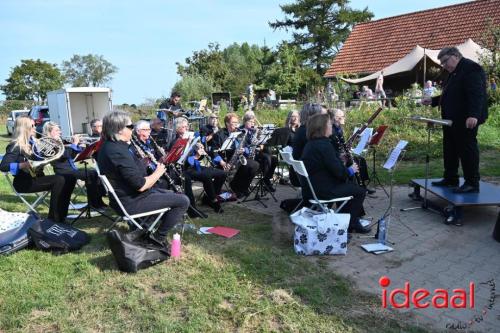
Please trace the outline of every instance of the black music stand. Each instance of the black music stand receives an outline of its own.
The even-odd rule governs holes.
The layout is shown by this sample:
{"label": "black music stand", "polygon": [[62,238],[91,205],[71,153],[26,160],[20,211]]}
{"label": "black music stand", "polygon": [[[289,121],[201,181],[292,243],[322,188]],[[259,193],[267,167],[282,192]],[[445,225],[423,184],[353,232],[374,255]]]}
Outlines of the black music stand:
{"label": "black music stand", "polygon": [[[98,141],[89,145],[81,152],[75,157],[74,162],[79,162],[84,165],[85,181],[86,183],[88,180],[88,161],[86,160],[93,158],[94,154],[99,150],[104,141],[102,139]],[[92,216],[92,211],[98,214],[105,217],[114,222],[114,219],[102,212],[102,211],[95,208],[90,205],[89,194],[86,190],[87,202],[86,207],[82,209],[80,213],[76,218],[71,221],[71,224],[73,224],[83,216],[87,219],[89,219],[94,216]]]}
{"label": "black music stand", "polygon": [[[434,127],[434,124],[438,125],[447,126],[452,126],[452,120],[442,119],[435,119],[427,118],[419,116],[413,116],[408,119],[421,122],[425,122],[427,125],[427,139],[426,150],[425,171],[424,194],[423,201],[421,206],[405,208],[399,209],[402,211],[406,211],[423,208],[436,213],[441,214],[437,208],[429,206],[429,202],[427,201],[428,189],[428,185],[430,170],[430,139],[431,131]],[[421,199],[419,192],[414,192],[412,198],[415,199]]]}
{"label": "black music stand", "polygon": [[[243,202],[256,201],[260,203],[266,208],[268,207],[262,201],[270,199],[265,196],[268,194],[270,194],[275,202],[277,202],[277,200],[273,193],[269,191],[266,184],[264,184],[264,172],[260,166],[259,171],[260,176],[257,184],[252,187],[249,192],[239,203]],[[261,145],[267,142],[268,138],[272,136],[272,132],[267,132],[257,145]],[[255,192],[254,199],[248,199],[254,191]]]}
{"label": "black music stand", "polygon": [[369,148],[373,149],[372,150],[372,173],[370,174],[368,184],[370,184],[372,180],[373,179],[374,184],[376,180],[378,185],[382,188],[386,195],[389,196],[389,194],[383,185],[378,176],[376,169],[376,148],[380,142],[383,137],[385,132],[388,127],[387,125],[381,125],[376,129],[375,133],[371,138],[368,144]]}

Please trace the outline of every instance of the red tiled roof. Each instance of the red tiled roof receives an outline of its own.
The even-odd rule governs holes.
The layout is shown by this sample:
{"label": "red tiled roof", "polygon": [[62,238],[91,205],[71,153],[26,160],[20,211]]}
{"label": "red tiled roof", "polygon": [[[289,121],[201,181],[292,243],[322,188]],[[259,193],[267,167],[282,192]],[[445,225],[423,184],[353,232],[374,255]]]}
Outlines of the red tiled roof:
{"label": "red tiled roof", "polygon": [[452,46],[460,44],[470,38],[481,45],[481,38],[485,31],[487,18],[493,19],[495,25],[500,25],[500,0],[479,0],[476,1],[406,14],[364,23],[356,25],[340,51],[336,56],[324,77],[332,77],[339,73],[371,73],[381,69],[395,62],[411,51],[417,44],[424,48],[439,49],[445,46]]}

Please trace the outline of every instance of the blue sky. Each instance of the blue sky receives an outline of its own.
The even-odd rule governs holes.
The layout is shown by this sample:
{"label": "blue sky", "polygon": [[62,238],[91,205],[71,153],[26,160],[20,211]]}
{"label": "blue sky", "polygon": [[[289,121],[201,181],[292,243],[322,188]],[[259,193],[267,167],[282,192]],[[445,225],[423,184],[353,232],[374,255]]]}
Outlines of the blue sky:
{"label": "blue sky", "polygon": [[[64,60],[69,60],[74,54],[85,55],[90,53],[100,55],[119,68],[109,85],[113,90],[113,100],[114,104],[129,103],[141,104],[145,99],[167,96],[178,78],[175,63],[182,62],[195,51],[206,48],[209,42],[218,42],[223,47],[235,42],[240,43],[245,42],[273,47],[283,39],[290,39],[285,31],[273,31],[267,23],[284,17],[278,5],[293,1],[263,0],[240,1],[224,0],[144,0],[140,1],[120,0],[0,0],[0,84],[4,84],[12,68],[20,64],[21,59],[39,59],[60,65]],[[382,0],[350,0],[350,7],[358,9],[368,7],[375,15],[375,19],[465,2],[460,0],[422,0],[418,1]]]}

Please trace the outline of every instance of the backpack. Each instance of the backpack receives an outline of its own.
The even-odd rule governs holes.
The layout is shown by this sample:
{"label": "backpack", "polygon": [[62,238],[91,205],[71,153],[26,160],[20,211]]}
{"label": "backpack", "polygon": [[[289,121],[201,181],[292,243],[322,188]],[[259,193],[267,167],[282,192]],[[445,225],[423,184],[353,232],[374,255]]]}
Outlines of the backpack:
{"label": "backpack", "polygon": [[82,247],[90,242],[90,238],[88,234],[70,225],[61,223],[56,223],[50,220],[47,219],[43,220],[37,220],[31,227],[28,232],[36,247],[41,250],[46,251],[50,251],[56,254],[63,254],[72,251],[78,250]]}
{"label": "backpack", "polygon": [[30,244],[30,239],[28,236],[28,229],[38,220],[38,216],[31,212],[29,214],[25,213],[12,213],[0,209],[0,254],[9,254],[25,248]]}
{"label": "backpack", "polygon": [[125,233],[112,229],[107,234],[108,242],[119,269],[125,272],[134,273],[140,270],[154,265],[166,260],[170,257],[170,250],[166,243],[160,241],[153,237],[145,229],[139,229]]}

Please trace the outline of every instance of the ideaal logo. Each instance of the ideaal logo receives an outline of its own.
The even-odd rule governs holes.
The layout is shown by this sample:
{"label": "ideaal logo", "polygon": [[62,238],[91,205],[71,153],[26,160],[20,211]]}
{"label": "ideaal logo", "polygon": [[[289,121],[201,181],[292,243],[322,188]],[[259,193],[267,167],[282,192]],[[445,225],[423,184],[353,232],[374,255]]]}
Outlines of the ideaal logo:
{"label": "ideaal logo", "polygon": [[[416,309],[427,308],[431,306],[437,309],[449,308],[460,309],[466,309],[464,308],[474,309],[475,305],[475,298],[476,286],[474,282],[469,282],[468,288],[461,288],[453,289],[451,294],[445,289],[438,288],[432,292],[424,288],[419,288],[412,291],[409,281],[405,283],[403,288],[396,288],[388,292],[387,288],[390,286],[391,281],[387,276],[382,276],[379,280],[379,284],[382,288],[382,308],[388,308],[388,302],[392,308],[410,308],[410,302]],[[445,328],[457,330],[470,329],[473,325],[483,321],[489,310],[493,309],[495,303],[496,293],[496,287],[494,279],[484,282],[478,284],[488,287],[490,296],[487,304],[482,307],[469,321],[459,321],[455,323],[447,323]],[[395,300],[398,295],[402,296],[403,300],[400,304]]]}
{"label": "ideaal logo", "polygon": [[[379,279],[379,283],[382,288],[382,308],[388,308],[388,302],[392,308],[410,308],[410,303],[416,308],[427,308],[431,306],[435,308],[453,308],[457,309],[462,308],[474,308],[475,288],[474,282],[469,282],[468,288],[458,288],[453,290],[451,296],[447,289],[436,289],[432,292],[424,288],[419,288],[413,291],[411,289],[410,282],[406,281],[403,288],[396,288],[388,292],[387,288],[390,286],[391,281],[387,276],[383,276]],[[400,304],[396,300],[397,295],[402,295],[403,300]]]}

